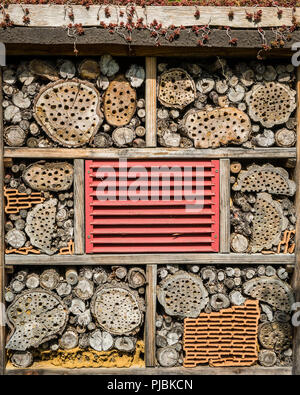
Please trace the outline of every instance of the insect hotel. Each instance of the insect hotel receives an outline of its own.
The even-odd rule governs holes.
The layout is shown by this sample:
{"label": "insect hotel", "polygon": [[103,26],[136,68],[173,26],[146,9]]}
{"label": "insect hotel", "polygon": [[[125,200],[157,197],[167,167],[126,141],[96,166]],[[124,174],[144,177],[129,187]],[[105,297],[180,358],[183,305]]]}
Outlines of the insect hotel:
{"label": "insect hotel", "polygon": [[134,4],[118,1],[108,5],[98,0],[66,1],[46,0],[42,2],[6,0],[0,4],[0,41],[2,45],[0,134],[1,228],[0,284],[1,296],[0,366],[2,374],[257,374],[300,375],[300,319],[298,310],[300,281],[299,154],[299,116],[300,68],[291,44],[299,42],[300,11],[295,1],[282,1],[278,6],[267,0],[257,7],[249,0],[240,8],[224,1],[209,6],[205,1],[174,4],[162,1],[148,5],[143,0]]}

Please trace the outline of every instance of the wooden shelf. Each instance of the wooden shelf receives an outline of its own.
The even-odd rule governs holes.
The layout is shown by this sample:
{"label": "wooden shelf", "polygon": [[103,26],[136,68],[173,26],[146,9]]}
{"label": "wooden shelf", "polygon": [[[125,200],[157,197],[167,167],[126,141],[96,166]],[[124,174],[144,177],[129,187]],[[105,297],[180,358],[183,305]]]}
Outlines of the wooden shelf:
{"label": "wooden shelf", "polygon": [[128,158],[141,159],[150,157],[155,158],[205,158],[209,159],[216,158],[260,159],[283,158],[296,158],[296,148],[260,148],[250,149],[238,148],[200,149],[156,148],[141,148],[137,149],[133,148],[115,149],[117,148],[107,149],[84,148],[80,149],[56,148],[10,148],[6,147],[4,150],[4,158],[10,158],[63,159],[109,159]]}
{"label": "wooden shelf", "polygon": [[230,367],[212,368],[208,367],[186,368],[164,368],[160,367],[156,368],[84,368],[77,369],[57,368],[38,369],[30,368],[26,369],[10,368],[6,369],[5,374],[8,375],[63,375],[67,374],[72,375],[114,375],[118,374],[127,375],[292,375],[292,367],[274,367],[268,368],[257,366],[251,367]]}
{"label": "wooden shelf", "polygon": [[208,264],[229,265],[236,264],[243,265],[254,264],[265,265],[269,264],[288,265],[295,265],[296,259],[294,254],[261,254],[207,253],[194,253],[186,254],[171,253],[169,254],[126,254],[72,255],[55,255],[51,256],[45,255],[17,255],[13,254],[5,256],[5,260],[6,266],[15,265],[27,265],[31,266],[50,265],[64,266],[69,265],[135,265],[168,264]]}

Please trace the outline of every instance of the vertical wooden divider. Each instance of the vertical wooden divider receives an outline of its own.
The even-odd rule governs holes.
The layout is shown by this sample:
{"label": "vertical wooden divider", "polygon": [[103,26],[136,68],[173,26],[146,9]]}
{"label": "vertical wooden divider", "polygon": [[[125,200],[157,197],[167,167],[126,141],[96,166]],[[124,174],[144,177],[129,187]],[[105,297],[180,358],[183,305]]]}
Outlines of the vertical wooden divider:
{"label": "vertical wooden divider", "polygon": [[156,66],[156,57],[146,57],[146,95],[145,99],[146,113],[146,118],[145,122],[146,128],[146,147],[157,147],[156,126],[156,113],[157,105],[156,88],[157,80],[156,82],[157,77]]}
{"label": "vertical wooden divider", "polygon": [[3,137],[3,122],[2,99],[3,101],[2,92],[2,69],[0,66],[0,192],[0,233],[1,237],[0,246],[0,375],[4,375],[6,364],[5,339],[6,335],[5,320],[5,301],[4,297],[5,283],[5,257],[4,253],[5,249],[4,242],[4,197],[3,193],[4,183],[4,163],[3,158],[4,152],[3,148],[4,144]]}
{"label": "vertical wooden divider", "polygon": [[220,253],[230,253],[230,159],[220,159],[220,173],[219,177],[220,187],[220,229],[219,227],[220,235],[219,239],[220,241]]}
{"label": "vertical wooden divider", "polygon": [[[297,72],[297,138],[297,159],[295,172],[297,189],[296,192],[296,214],[297,218],[296,225],[296,248],[295,250],[296,260],[293,277],[293,287],[295,295],[295,301],[300,303],[300,188],[300,145],[300,67],[298,67]],[[294,328],[293,347],[293,371],[292,369],[294,375],[300,375],[300,326]]]}
{"label": "vertical wooden divider", "polygon": [[147,277],[146,298],[146,307],[145,330],[145,361],[146,367],[156,367],[156,347],[155,342],[156,328],[155,324],[156,320],[156,296],[157,274],[157,265],[147,265],[146,273]]}
{"label": "vertical wooden divider", "polygon": [[75,244],[74,251],[76,255],[80,255],[84,254],[85,250],[85,219],[84,188],[84,165],[85,161],[82,159],[75,159],[74,162],[74,205],[75,209],[74,214],[74,242]]}

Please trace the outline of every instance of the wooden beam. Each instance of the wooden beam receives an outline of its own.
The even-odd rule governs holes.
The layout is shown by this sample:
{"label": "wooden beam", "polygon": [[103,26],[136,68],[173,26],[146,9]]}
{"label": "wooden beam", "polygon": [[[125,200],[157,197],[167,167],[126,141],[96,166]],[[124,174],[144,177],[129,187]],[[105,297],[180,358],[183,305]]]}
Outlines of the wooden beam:
{"label": "wooden beam", "polygon": [[[297,138],[297,160],[295,172],[296,176],[296,182],[297,186],[296,195],[296,215],[297,219],[296,224],[296,242],[295,255],[296,259],[294,273],[292,282],[295,295],[295,301],[300,303],[300,67],[298,67],[297,72]],[[293,375],[300,375],[300,326],[294,328],[293,347]]]}
{"label": "wooden beam", "polygon": [[156,57],[146,57],[146,147],[156,147],[157,143],[156,122],[156,114],[157,105],[156,86],[157,80],[156,71]]}
{"label": "wooden beam", "polygon": [[231,147],[216,149],[197,149],[193,148],[189,149],[171,148],[144,148],[102,149],[88,148],[84,149],[52,148],[16,148],[6,147],[4,150],[4,156],[8,158],[18,158],[57,159],[61,158],[70,159],[108,159],[131,158],[141,159],[154,158],[204,158],[209,159],[228,158],[239,159],[243,156],[243,159],[249,159],[296,158],[296,148],[281,148],[277,147],[248,149]]}
{"label": "wooden beam", "polygon": [[[197,8],[200,12],[199,18],[195,17],[196,6],[148,6],[144,7],[136,6],[133,21],[137,21],[138,18],[143,18],[146,24],[149,25],[156,19],[165,29],[171,25],[180,26],[182,25],[187,27],[195,25],[200,26],[206,25],[215,26],[228,26],[232,28],[246,28],[257,29],[257,27],[278,27],[283,25],[292,26],[293,22],[292,19],[294,14],[292,8],[278,7],[214,7],[206,6]],[[29,11],[30,27],[63,27],[69,24],[81,24],[85,27],[98,26],[101,20],[108,25],[122,22],[127,23],[127,10],[125,6],[109,6],[110,17],[106,16],[104,7],[93,5],[88,8],[78,5],[25,5]],[[27,26],[24,20],[24,8],[22,5],[15,4],[9,5],[5,12],[9,15],[15,26]],[[262,15],[259,23],[246,18],[246,11],[252,14],[262,9]],[[5,13],[0,15],[0,22],[4,21]],[[228,14],[231,10],[234,13],[231,19]],[[283,11],[280,17],[278,13],[278,8]],[[74,14],[72,18],[68,17],[70,13]],[[124,16],[120,16],[120,11],[123,11]]]}
{"label": "wooden beam", "polygon": [[145,363],[147,367],[156,367],[156,344],[155,342],[156,328],[155,324],[156,320],[156,297],[157,275],[157,265],[147,265],[147,276],[146,299],[146,313],[145,336]]}
{"label": "wooden beam", "polygon": [[20,266],[27,265],[31,266],[52,265],[62,266],[66,265],[118,265],[122,262],[122,265],[171,264],[198,264],[211,265],[215,264],[222,265],[248,265],[252,264],[257,265],[295,265],[295,254],[257,254],[213,253],[171,253],[161,254],[157,254],[103,254],[67,255],[63,256],[57,255],[50,256],[46,255],[33,255],[23,256],[12,254],[6,255],[5,261],[8,266],[13,265]]}
{"label": "wooden beam", "polygon": [[2,70],[0,66],[0,192],[0,233],[1,237],[0,244],[0,375],[4,374],[6,363],[6,355],[5,344],[6,340],[5,319],[5,301],[4,297],[5,285],[5,257],[4,253],[5,249],[4,240],[4,224],[5,220],[4,207],[5,206],[4,201],[3,189],[4,187],[4,172],[3,149],[3,128],[4,130],[3,122],[2,99]]}
{"label": "wooden beam", "polygon": [[[237,29],[231,32],[232,36],[238,40],[236,47],[230,44],[226,29],[211,29],[208,43],[202,47],[198,46],[199,36],[187,29],[182,31],[177,39],[172,41],[168,40],[169,33],[164,37],[159,38],[159,46],[157,46],[154,38],[149,30],[132,30],[130,46],[126,39],[127,29],[118,29],[119,34],[110,34],[108,29],[98,27],[84,28],[84,34],[76,37],[76,48],[81,56],[99,56],[106,53],[116,56],[167,56],[181,58],[222,56],[239,58],[244,57],[257,57],[257,52],[261,49],[262,41],[261,36],[257,29]],[[74,37],[68,34],[67,29],[63,28],[13,27],[15,28],[0,29],[0,42],[5,43],[7,55],[23,55],[60,56],[69,55],[74,56]],[[285,42],[283,47],[272,49],[265,54],[267,58],[291,56],[291,44],[300,40],[300,31],[296,30],[290,34],[291,39]],[[264,30],[265,39],[268,44],[275,39],[275,33],[271,30]]]}
{"label": "wooden beam", "polygon": [[220,253],[230,253],[230,159],[220,159],[220,220]]}
{"label": "wooden beam", "polygon": [[74,215],[74,239],[75,247],[74,247],[76,255],[81,255],[85,253],[85,213],[84,209],[85,205],[84,188],[84,159],[75,159],[74,162],[74,206],[75,210]]}
{"label": "wooden beam", "polygon": [[185,368],[181,367],[175,368],[124,368],[120,369],[114,368],[85,368],[77,369],[57,368],[57,367],[41,369],[42,368],[35,368],[24,369],[10,368],[6,370],[6,375],[85,375],[114,375],[118,374],[127,375],[176,375],[242,375],[291,375],[291,367],[275,367],[267,368],[259,366],[254,366],[252,367],[207,367]]}

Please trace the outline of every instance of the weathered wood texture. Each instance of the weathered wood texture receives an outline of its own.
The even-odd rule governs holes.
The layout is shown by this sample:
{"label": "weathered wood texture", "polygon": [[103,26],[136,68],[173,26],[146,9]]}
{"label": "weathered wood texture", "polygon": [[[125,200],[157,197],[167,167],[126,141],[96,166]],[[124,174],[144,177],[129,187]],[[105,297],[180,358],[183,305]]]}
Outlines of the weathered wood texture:
{"label": "weathered wood texture", "polygon": [[156,147],[156,87],[156,57],[147,57],[146,60],[146,147]]}
{"label": "weathered wood texture", "polygon": [[[295,294],[295,298],[296,302],[300,302],[300,193],[299,189],[300,183],[300,67],[298,67],[297,72],[297,138],[297,158],[296,171],[295,173],[297,186],[296,197],[296,214],[297,218],[296,227],[296,239],[295,258],[296,256],[295,268],[293,278],[293,286]],[[293,347],[293,374],[300,375],[300,326],[294,328]]]}
{"label": "weathered wood texture", "polygon": [[[4,197],[3,193],[4,183],[3,184],[4,176],[3,147],[3,117],[2,106],[1,104],[0,113],[0,192],[0,233],[1,237],[0,244],[0,375],[4,373],[4,371],[6,364],[5,339],[5,319],[4,315],[5,301],[4,297],[5,283],[5,258],[4,253],[5,249],[4,242],[4,224],[5,220],[4,209]],[[2,105],[2,71],[0,66],[0,102]]]}
{"label": "weathered wood texture", "polygon": [[146,273],[147,275],[146,300],[146,312],[145,335],[145,360],[146,366],[150,367],[154,367],[156,365],[155,350],[156,352],[155,335],[155,328],[156,306],[156,296],[157,274],[157,265],[148,265]]}
{"label": "weathered wood texture", "polygon": [[254,149],[234,148],[209,149],[196,149],[192,148],[188,149],[170,148],[142,148],[136,149],[130,148],[118,149],[114,148],[110,149],[94,149],[90,148],[84,149],[73,149],[57,148],[53,149],[41,148],[4,148],[4,157],[9,158],[48,158],[56,159],[60,158],[71,159],[94,159],[135,158],[139,159],[156,157],[157,158],[205,158],[209,159],[216,158],[239,158],[247,159],[294,158],[296,157],[296,148],[260,148]]}
{"label": "weathered wood texture", "polygon": [[[88,56],[100,55],[109,53],[114,56],[154,56],[187,57],[210,57],[215,56],[238,57],[256,57],[262,43],[261,36],[257,29],[252,30],[246,29],[236,29],[233,36],[238,39],[238,45],[233,47],[230,43],[226,30],[211,29],[207,46],[199,47],[198,43],[199,37],[188,30],[182,30],[178,39],[171,41],[164,37],[159,38],[160,46],[155,46],[155,41],[148,30],[133,30],[130,47],[123,37],[122,33],[126,36],[127,30],[119,29],[120,34],[110,34],[108,29],[93,27],[84,29],[84,34],[76,38],[76,46],[81,56]],[[74,56],[74,37],[67,34],[67,30],[63,28],[14,27],[13,29],[0,29],[0,41],[6,45],[7,55],[17,55],[26,54],[51,56],[56,55],[69,55]],[[292,53],[291,48],[293,42],[300,41],[300,31],[296,30],[291,35],[291,40],[286,42],[282,48],[274,49],[266,54],[267,57],[290,57]],[[274,40],[274,32],[270,30],[265,30],[265,38],[268,43]]]}
{"label": "weathered wood texture", "polygon": [[[227,368],[228,367],[214,368],[207,367],[195,368],[163,368],[137,368],[133,369],[129,368],[125,368],[121,370],[122,375],[198,375],[255,375],[291,375],[291,367],[271,367],[273,368],[255,367],[243,368],[239,367]],[[120,369],[95,368],[71,369],[61,369],[55,368],[51,369],[24,369],[10,368],[6,370],[6,375],[63,375],[67,374],[72,375],[107,375],[120,374]]]}
{"label": "weathered wood texture", "polygon": [[[277,7],[200,7],[196,7],[201,12],[198,18],[195,17],[196,8],[192,6],[177,7],[175,6],[147,6],[143,8],[137,5],[134,20],[138,18],[144,18],[145,22],[149,24],[155,19],[165,27],[172,25],[179,26],[191,26],[196,25],[201,26],[209,24],[212,26],[228,26],[232,28],[242,28],[273,27],[285,25],[290,26],[293,24],[292,19],[294,14],[292,8],[279,8],[283,11],[280,18]],[[127,18],[126,7],[109,6],[111,16],[106,18],[105,11],[105,7],[91,6],[87,9],[79,5],[69,6],[67,10],[63,5],[26,5],[29,11],[30,27],[60,27],[68,25],[70,23],[80,23],[84,26],[99,26],[99,20],[103,21],[107,24],[111,23],[126,22]],[[26,26],[24,19],[24,13],[22,5],[9,5],[6,11],[15,25],[20,26]],[[252,13],[257,12],[258,9],[262,10],[262,16],[259,22],[247,19],[245,15],[245,11]],[[233,19],[227,15],[231,10],[234,14]],[[72,20],[68,16],[71,11],[74,16]],[[119,16],[120,10],[124,12],[124,16]],[[0,23],[5,17],[1,14]]]}
{"label": "weathered wood texture", "polygon": [[221,159],[220,162],[220,253],[230,253],[230,159]]}
{"label": "weathered wood texture", "polygon": [[74,205],[75,209],[74,220],[74,241],[75,245],[74,250],[75,250],[75,254],[79,255],[84,254],[85,250],[84,222],[84,215],[85,217],[84,208],[84,160],[80,159],[75,159],[74,162]]}
{"label": "weathered wood texture", "polygon": [[216,254],[212,253],[196,253],[184,254],[173,254],[97,254],[93,255],[89,254],[80,256],[76,255],[70,256],[66,255],[63,257],[55,255],[50,257],[46,255],[33,256],[22,256],[11,254],[6,257],[6,265],[48,265],[50,264],[62,266],[67,265],[119,265],[120,261],[124,265],[169,264],[225,264],[237,264],[241,265],[252,264],[283,264],[283,259],[285,264],[294,265],[295,261],[295,254],[240,254],[236,253],[228,254],[220,253]]}

